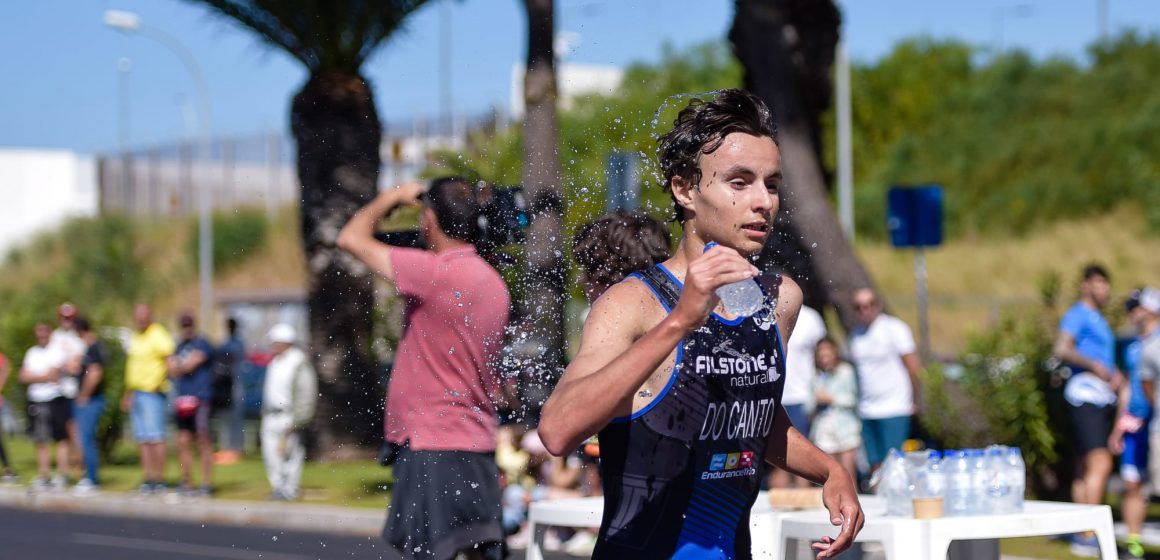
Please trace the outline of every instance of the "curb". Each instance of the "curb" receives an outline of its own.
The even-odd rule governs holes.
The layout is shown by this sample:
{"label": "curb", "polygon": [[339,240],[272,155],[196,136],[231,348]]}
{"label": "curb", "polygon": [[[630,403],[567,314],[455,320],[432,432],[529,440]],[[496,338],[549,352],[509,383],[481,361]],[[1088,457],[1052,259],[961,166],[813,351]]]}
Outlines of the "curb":
{"label": "curb", "polygon": [[26,488],[0,488],[0,506],[46,511],[81,513],[197,523],[204,523],[330,533],[352,536],[380,536],[386,516],[385,510],[365,510],[333,506],[292,504],[272,502],[254,502],[181,497],[172,493],[160,496],[146,497],[122,493],[103,492],[90,496],[80,497],[58,491],[31,492]]}

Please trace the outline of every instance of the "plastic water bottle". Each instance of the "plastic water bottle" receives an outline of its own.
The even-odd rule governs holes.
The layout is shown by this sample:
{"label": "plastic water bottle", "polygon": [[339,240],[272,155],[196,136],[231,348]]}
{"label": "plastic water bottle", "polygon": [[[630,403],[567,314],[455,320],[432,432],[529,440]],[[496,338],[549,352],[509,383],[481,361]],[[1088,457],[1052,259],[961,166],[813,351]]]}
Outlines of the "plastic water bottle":
{"label": "plastic water bottle", "polygon": [[886,460],[882,466],[883,474],[878,490],[885,499],[887,504],[886,515],[893,516],[911,516],[912,509],[909,478],[906,469],[905,458],[901,452],[896,449],[891,449]]}
{"label": "plastic water bottle", "polygon": [[911,499],[918,496],[918,485],[925,469],[928,458],[928,451],[913,451],[905,454],[905,459],[904,463],[908,479],[908,494]]}
{"label": "plastic water bottle", "polygon": [[970,449],[967,454],[970,467],[971,480],[969,515],[990,514],[990,505],[987,499],[988,477],[984,449]]}
{"label": "plastic water bottle", "polygon": [[946,496],[946,476],[941,464],[942,454],[936,450],[930,450],[927,455],[927,461],[924,467],[920,472],[916,488],[916,496],[923,498],[942,498],[945,502]]}
{"label": "plastic water bottle", "polygon": [[1010,491],[1008,496],[1009,500],[1008,508],[1013,512],[1022,512],[1024,505],[1024,500],[1026,477],[1026,467],[1019,448],[1015,447],[1011,447],[1007,449],[1006,461],[1006,477],[1009,482]]}
{"label": "plastic water bottle", "polygon": [[948,450],[945,455],[943,465],[947,480],[945,507],[946,516],[963,516],[970,515],[971,498],[971,470],[966,451],[962,450]]}
{"label": "plastic water bottle", "polygon": [[[760,310],[765,303],[764,294],[754,278],[749,278],[736,282],[718,287],[715,292],[729,314],[736,316],[750,316]],[[705,252],[717,245],[717,242],[710,242],[705,247]]]}
{"label": "plastic water bottle", "polygon": [[985,466],[987,479],[986,498],[986,510],[992,514],[1011,513],[1010,491],[1010,479],[1006,462],[1007,446],[993,445],[986,448]]}

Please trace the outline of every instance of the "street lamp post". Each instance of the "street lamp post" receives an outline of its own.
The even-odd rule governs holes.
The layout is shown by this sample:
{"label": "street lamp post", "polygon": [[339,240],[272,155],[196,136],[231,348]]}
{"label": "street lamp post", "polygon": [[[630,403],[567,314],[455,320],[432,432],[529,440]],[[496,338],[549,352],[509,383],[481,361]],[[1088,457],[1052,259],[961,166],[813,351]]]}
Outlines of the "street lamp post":
{"label": "street lamp post", "polygon": [[[199,152],[204,162],[211,158],[210,139],[210,96],[204,75],[195,58],[176,38],[157,28],[145,24],[136,13],[110,9],[104,13],[104,25],[125,33],[137,34],[157,41],[173,52],[182,62],[193,76],[198,94],[199,136]],[[198,259],[200,294],[199,314],[204,329],[211,321],[213,289],[212,234],[211,210],[212,206],[212,188],[204,187],[196,190],[199,224],[199,250]]]}

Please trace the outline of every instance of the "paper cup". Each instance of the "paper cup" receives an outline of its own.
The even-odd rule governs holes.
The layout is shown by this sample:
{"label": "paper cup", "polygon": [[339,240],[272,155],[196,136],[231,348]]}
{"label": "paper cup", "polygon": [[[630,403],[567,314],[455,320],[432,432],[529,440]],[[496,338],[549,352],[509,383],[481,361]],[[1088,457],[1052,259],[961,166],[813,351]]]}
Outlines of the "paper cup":
{"label": "paper cup", "polygon": [[944,514],[943,505],[943,499],[940,497],[929,497],[927,498],[915,498],[912,500],[913,504],[914,517],[918,519],[942,518]]}

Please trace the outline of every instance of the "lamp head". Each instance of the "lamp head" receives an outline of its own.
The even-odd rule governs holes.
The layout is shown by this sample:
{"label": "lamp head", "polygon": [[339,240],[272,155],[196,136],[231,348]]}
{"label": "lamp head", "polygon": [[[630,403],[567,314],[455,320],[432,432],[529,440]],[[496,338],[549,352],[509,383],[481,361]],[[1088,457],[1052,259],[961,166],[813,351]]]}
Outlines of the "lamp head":
{"label": "lamp head", "polygon": [[138,31],[141,26],[141,19],[136,13],[119,10],[107,10],[104,14],[103,19],[103,23],[107,26],[122,32],[131,33]]}

